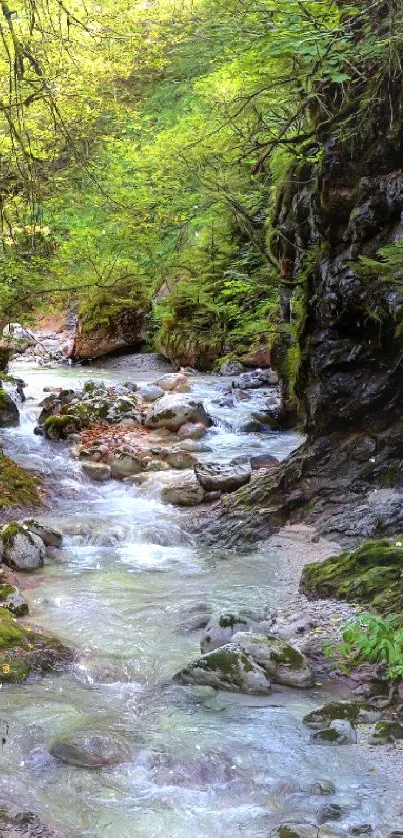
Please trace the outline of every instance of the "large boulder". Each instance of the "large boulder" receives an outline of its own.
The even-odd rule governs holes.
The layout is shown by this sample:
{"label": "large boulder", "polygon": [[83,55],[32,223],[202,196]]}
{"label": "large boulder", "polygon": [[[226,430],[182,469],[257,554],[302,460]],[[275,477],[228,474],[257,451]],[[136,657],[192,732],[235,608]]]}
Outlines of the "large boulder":
{"label": "large boulder", "polygon": [[163,428],[175,432],[186,423],[200,423],[208,428],[213,422],[207,413],[202,403],[191,399],[186,399],[173,396],[166,396],[153,403],[146,415],[145,422],[145,426],[150,429],[159,428]]}
{"label": "large boulder", "polygon": [[45,547],[44,543],[40,537],[32,533],[22,525],[15,522],[3,526],[0,535],[3,547],[3,560],[8,566],[17,570],[26,571],[34,570],[44,565]]}
{"label": "large boulder", "polygon": [[168,373],[163,376],[157,381],[157,385],[165,391],[168,392],[174,391],[179,392],[189,392],[190,388],[188,381],[187,376],[180,372],[178,373]]}
{"label": "large boulder", "polygon": [[109,318],[108,322],[92,329],[82,320],[79,325],[74,341],[71,353],[72,360],[79,361],[106,356],[127,349],[139,348],[146,338],[148,312],[145,308],[133,308],[125,309],[115,316]]}
{"label": "large boulder", "polygon": [[17,406],[11,397],[4,388],[0,386],[0,427],[10,427],[18,425],[20,420],[19,411]]}
{"label": "large boulder", "polygon": [[112,476],[117,479],[123,479],[130,476],[139,474],[147,468],[147,460],[143,457],[122,448],[123,449],[117,449],[111,453],[108,460]]}
{"label": "large boulder", "polygon": [[240,464],[229,465],[209,464],[199,464],[194,467],[195,474],[198,481],[205,491],[210,492],[220,491],[225,493],[234,491],[249,482],[251,478],[251,467],[249,463],[244,463]]}
{"label": "large boulder", "polygon": [[3,332],[3,336],[6,338],[11,338],[15,341],[21,342],[27,346],[33,346],[37,343],[37,339],[34,333],[30,330],[18,323],[10,323],[4,327]]}
{"label": "large boulder", "polygon": [[111,478],[111,469],[109,465],[104,463],[96,462],[83,462],[82,467],[83,471],[86,475],[88,477],[96,482],[105,482]]}
{"label": "large boulder", "polygon": [[252,694],[267,694],[271,692],[270,682],[268,676],[260,666],[240,649],[230,643],[199,658],[182,670],[175,676],[175,680],[185,684],[191,684],[211,687],[227,691]]}
{"label": "large boulder", "polygon": [[18,588],[13,585],[0,583],[0,603],[2,608],[6,608],[10,613],[17,617],[24,616],[29,613],[29,608],[28,601]]}
{"label": "large boulder", "polygon": [[231,645],[240,649],[260,666],[274,683],[297,688],[308,688],[314,686],[314,678],[312,670],[307,661],[305,656],[281,639],[275,636],[260,634],[254,634],[246,632],[239,632],[233,635]]}
{"label": "large boulder", "polygon": [[142,399],[146,402],[152,403],[163,397],[165,394],[165,390],[157,384],[146,384],[139,388],[138,392]]}

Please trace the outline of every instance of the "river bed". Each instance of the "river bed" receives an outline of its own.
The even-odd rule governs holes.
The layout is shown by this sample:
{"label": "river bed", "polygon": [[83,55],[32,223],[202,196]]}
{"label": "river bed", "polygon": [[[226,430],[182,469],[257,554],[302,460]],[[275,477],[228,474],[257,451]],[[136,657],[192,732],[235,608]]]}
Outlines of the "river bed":
{"label": "river bed", "polygon": [[[79,659],[71,672],[0,690],[0,719],[10,725],[8,739],[1,752],[0,801],[37,812],[43,819],[57,824],[66,836],[100,838],[189,838],[226,838],[230,835],[268,836],[272,828],[287,821],[314,823],[319,809],[328,800],[301,792],[307,784],[326,777],[337,786],[333,801],[344,810],[331,835],[348,835],[350,828],[372,823],[374,836],[384,838],[391,829],[403,828],[401,779],[395,775],[394,761],[380,763],[374,749],[356,746],[322,747],[309,743],[310,733],[301,723],[302,716],[333,696],[327,685],[306,691],[280,689],[265,699],[174,685],[170,676],[199,654],[200,633],[185,631],[190,616],[203,606],[217,614],[228,609],[274,609],[289,590],[284,579],[285,560],[275,540],[269,540],[248,554],[202,548],[186,532],[181,511],[161,503],[157,492],[115,482],[96,485],[83,476],[80,464],[70,457],[68,446],[32,435],[44,386],[78,386],[86,379],[152,381],[159,375],[157,370],[140,368],[134,355],[127,363],[107,368],[41,368],[16,364],[14,371],[28,382],[20,427],[4,432],[5,450],[22,464],[52,475],[63,490],[56,510],[40,518],[61,528],[65,543],[59,557],[29,579],[30,619],[79,649]],[[190,380],[195,396],[203,398],[216,423],[205,438],[211,449],[207,459],[224,462],[241,453],[269,453],[283,458],[301,442],[296,433],[244,434],[236,432],[251,406],[243,403],[235,410],[214,404],[226,382],[215,376],[196,376]],[[47,748],[54,737],[86,730],[115,736],[129,749],[130,761],[104,770],[91,771],[63,764],[49,756]],[[253,400],[264,396],[255,390]]]}

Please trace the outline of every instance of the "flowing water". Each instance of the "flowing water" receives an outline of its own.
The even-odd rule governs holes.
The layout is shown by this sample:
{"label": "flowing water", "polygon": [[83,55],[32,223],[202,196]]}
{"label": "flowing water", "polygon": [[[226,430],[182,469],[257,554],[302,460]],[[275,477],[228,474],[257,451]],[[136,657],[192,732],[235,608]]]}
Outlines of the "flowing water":
{"label": "flowing water", "polygon": [[[337,825],[344,828],[365,823],[376,824],[379,838],[402,825],[400,785],[388,771],[381,777],[372,752],[358,746],[330,748],[309,744],[309,732],[301,723],[302,715],[330,698],[325,687],[309,691],[280,690],[265,699],[180,686],[171,682],[171,675],[198,655],[200,634],[186,631],[186,623],[199,611],[211,607],[215,614],[227,609],[275,607],[281,597],[284,574],[282,555],[270,541],[246,556],[224,550],[206,552],[185,532],[180,510],[161,504],[157,492],[113,482],[101,485],[89,483],[63,443],[49,443],[32,433],[44,386],[62,385],[77,386],[86,378],[145,381],[155,379],[157,371],[140,368],[135,357],[126,365],[102,369],[60,369],[16,368],[28,383],[20,427],[5,432],[5,450],[21,463],[53,476],[60,486],[61,501],[56,512],[41,517],[63,529],[65,543],[59,557],[30,578],[30,621],[45,627],[79,650],[79,660],[69,673],[0,690],[0,718],[11,726],[8,739],[0,754],[0,800],[38,813],[43,819],[58,824],[66,836],[90,836],[94,838],[167,838],[225,838],[229,835],[268,836],[272,827],[287,820],[313,822],[326,799],[300,793],[299,788],[318,779],[332,779],[338,789],[333,801],[343,806],[343,816]],[[248,435],[235,432],[252,407],[242,402],[236,410],[215,405],[223,380],[200,375],[192,381],[194,394],[204,398],[217,423],[208,433],[209,459],[222,462],[242,453],[272,453],[282,458],[300,442],[295,434]],[[131,753],[128,762],[103,770],[89,770],[63,764],[49,756],[47,748],[55,737],[80,732],[96,732],[119,739]],[[255,391],[252,404],[259,404],[263,394]]]}

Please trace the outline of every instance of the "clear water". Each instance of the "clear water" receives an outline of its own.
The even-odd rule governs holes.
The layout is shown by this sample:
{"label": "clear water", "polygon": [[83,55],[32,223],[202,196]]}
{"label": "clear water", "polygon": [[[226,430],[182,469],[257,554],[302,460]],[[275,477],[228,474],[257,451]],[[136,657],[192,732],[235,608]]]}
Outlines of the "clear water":
{"label": "clear water", "polygon": [[[42,517],[64,531],[64,546],[60,557],[30,578],[31,621],[42,625],[79,649],[79,660],[70,673],[0,690],[0,720],[10,723],[9,737],[0,754],[0,800],[31,810],[59,826],[67,836],[99,838],[166,838],[225,838],[229,835],[267,836],[275,825],[288,820],[315,822],[317,810],[328,800],[300,793],[299,786],[321,778],[332,779],[338,788],[334,800],[346,808],[338,827],[372,823],[379,838],[393,828],[403,827],[401,789],[391,770],[378,768],[375,753],[357,746],[330,748],[311,745],[301,716],[330,697],[325,686],[309,692],[281,690],[264,699],[221,693],[171,684],[171,675],[198,654],[200,635],[181,630],[192,609],[208,604],[217,613],[227,608],[273,608],[284,594],[282,578],[284,571],[281,553],[268,542],[249,555],[201,550],[181,526],[181,511],[161,504],[157,493],[117,483],[96,486],[87,480],[63,444],[49,443],[31,433],[44,386],[66,384],[77,386],[87,376],[113,380],[154,380],[155,370],[136,371],[135,360],[123,369],[17,369],[29,384],[20,427],[6,432],[6,450],[20,461],[55,476],[63,489],[63,499],[56,513]],[[283,457],[300,441],[295,434],[246,435],[235,432],[240,422],[263,396],[259,393],[235,410],[213,405],[223,381],[206,375],[193,380],[194,393],[203,397],[219,424],[208,432],[209,458],[225,461],[239,453],[270,452]],[[102,770],[88,770],[62,764],[50,757],[46,748],[54,737],[79,731],[112,735],[127,746],[131,755],[128,763]]]}

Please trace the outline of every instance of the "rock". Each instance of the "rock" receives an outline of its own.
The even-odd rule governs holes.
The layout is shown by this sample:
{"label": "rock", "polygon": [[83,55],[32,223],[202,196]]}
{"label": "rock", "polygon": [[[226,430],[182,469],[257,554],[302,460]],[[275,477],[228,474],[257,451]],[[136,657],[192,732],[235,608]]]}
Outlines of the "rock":
{"label": "rock", "polygon": [[186,423],[200,423],[208,427],[213,423],[205,410],[202,403],[190,399],[186,400],[175,396],[166,396],[160,399],[151,406],[145,417],[145,426],[150,429],[157,428],[165,428],[174,432],[178,431],[180,427]]}
{"label": "rock", "polygon": [[250,464],[253,471],[262,469],[267,470],[274,468],[279,464],[279,459],[269,454],[263,454],[261,455],[257,455],[250,458]]}
{"label": "rock", "polygon": [[10,336],[13,340],[22,342],[28,346],[33,346],[37,344],[37,339],[32,331],[26,328],[18,323],[10,323],[4,327],[3,332],[3,336],[9,338]]}
{"label": "rock", "polygon": [[80,429],[80,421],[74,415],[68,414],[63,415],[57,415],[46,418],[43,424],[43,429],[44,435],[47,439],[55,441],[63,439],[76,432]]}
{"label": "rock", "polygon": [[27,571],[33,570],[43,566],[45,551],[45,545],[41,538],[28,531],[23,525],[13,522],[2,527],[0,535],[3,545],[3,560],[8,566],[18,570]]}
{"label": "rock", "polygon": [[289,822],[276,828],[269,833],[269,838],[318,838],[318,830],[317,826],[306,824],[300,824]]}
{"label": "rock", "polygon": [[18,425],[20,420],[19,409],[11,397],[4,388],[0,387],[0,427],[12,427]]}
{"label": "rock", "polygon": [[311,736],[311,742],[318,744],[329,745],[338,745],[355,744],[357,741],[356,731],[349,721],[340,719],[336,719],[326,728],[316,730]]}
{"label": "rock", "polygon": [[229,360],[223,362],[220,367],[219,373],[223,376],[237,376],[244,372],[245,368],[241,362],[234,360]]}
{"label": "rock", "polygon": [[56,639],[37,629],[33,629],[25,624],[18,624],[7,609],[0,607],[0,684],[7,683],[15,683],[25,680],[31,673],[44,674],[61,669],[67,662],[71,662],[73,655],[71,650],[66,647]]}
{"label": "rock", "polygon": [[57,529],[41,523],[32,519],[24,519],[22,523],[31,533],[40,537],[46,546],[60,548],[62,544],[63,537],[61,532]]}
{"label": "rock", "polygon": [[158,387],[162,389],[163,391],[168,392],[176,390],[178,392],[188,392],[190,388],[188,385],[188,381],[187,376],[181,373],[168,373],[163,376],[156,382]]}
{"label": "rock", "polygon": [[[200,440],[189,439],[185,439],[177,444],[175,450],[179,450],[184,451],[191,453],[195,452],[200,453],[210,452],[211,448]],[[179,437],[179,431],[178,434]]]}
{"label": "rock", "polygon": [[403,725],[398,722],[388,720],[380,721],[375,725],[374,731],[369,741],[370,745],[381,745],[394,743],[403,740]]}
{"label": "rock", "polygon": [[225,492],[231,492],[236,490],[250,481],[251,477],[251,469],[249,464],[233,465],[197,464],[194,469],[196,477],[198,481],[205,491],[210,492],[218,491]]}
{"label": "rock", "polygon": [[307,786],[306,792],[313,795],[331,795],[335,794],[336,790],[335,786],[332,781],[328,780],[319,780]]}
{"label": "rock", "polygon": [[189,469],[196,465],[198,461],[196,457],[192,454],[184,451],[177,450],[173,450],[168,453],[166,459],[168,463],[172,468],[177,469]]}
{"label": "rock", "polygon": [[202,423],[192,423],[186,422],[178,429],[178,436],[182,439],[199,440],[206,435],[207,431],[206,426]]}
{"label": "rock", "polygon": [[233,383],[233,387],[246,390],[253,389],[257,389],[263,387],[272,386],[278,384],[278,378],[277,374],[270,370],[264,370],[258,369],[251,372],[246,372],[241,374]]}
{"label": "rock", "polygon": [[259,368],[264,369],[269,369],[271,365],[270,353],[268,349],[264,347],[262,347],[255,350],[250,351],[248,354],[242,357],[243,364],[247,367]]}
{"label": "rock", "polygon": [[0,602],[2,608],[6,608],[11,614],[17,617],[26,616],[29,612],[29,608],[28,601],[18,588],[12,585],[4,584],[0,584]]}
{"label": "rock", "polygon": [[159,399],[165,395],[165,390],[161,387],[155,384],[146,384],[139,388],[138,392],[142,399],[147,402],[154,402]]}
{"label": "rock", "polygon": [[175,680],[179,681],[184,684],[194,684],[213,687],[218,689],[235,692],[253,694],[267,694],[271,692],[270,682],[266,674],[260,666],[240,649],[231,644],[227,644],[201,657],[175,675]]}
{"label": "rock", "polygon": [[198,603],[200,604],[193,605],[183,609],[181,613],[182,619],[180,626],[180,630],[184,633],[191,633],[206,628],[211,618],[211,612],[212,610],[210,605],[206,603]]}
{"label": "rock", "polygon": [[68,764],[78,766],[84,768],[101,768],[129,761],[129,755],[127,749],[120,743],[115,741],[109,737],[97,734],[78,735],[68,736],[55,740],[50,747],[50,752],[52,756]]}
{"label": "rock", "polygon": [[205,492],[196,479],[193,473],[183,474],[181,482],[174,485],[164,487],[161,492],[161,497],[164,502],[179,506],[185,507],[198,505],[204,501],[205,497]]}
{"label": "rock", "polygon": [[117,479],[123,479],[126,477],[138,474],[146,469],[147,465],[147,461],[143,457],[125,450],[126,449],[117,449],[109,456],[108,460],[112,476]]}
{"label": "rock", "polygon": [[35,813],[29,812],[20,812],[16,814],[7,813],[2,807],[0,810],[0,833],[3,838],[67,838],[61,832],[52,826],[43,822]]}
{"label": "rock", "polygon": [[75,336],[71,356],[72,360],[79,361],[102,357],[125,349],[138,348],[146,339],[148,309],[144,307],[131,307],[121,310],[117,315],[110,317],[108,323],[91,329],[86,328],[85,320],[80,321],[78,330]]}
{"label": "rock", "polygon": [[326,804],[319,809],[317,813],[317,822],[319,825],[327,823],[327,822],[341,819],[343,812],[342,808],[337,804]]}
{"label": "rock", "polygon": [[347,701],[345,702],[333,702],[326,704],[322,707],[307,714],[303,719],[304,724],[315,730],[325,728],[333,721],[337,719],[342,719],[347,720],[353,724],[371,724],[381,719],[381,713],[378,708],[362,701]]}
{"label": "rock", "polygon": [[231,643],[244,651],[246,655],[259,664],[273,682],[287,686],[301,688],[308,688],[314,686],[314,679],[312,671],[305,657],[291,646],[278,637],[244,632],[239,632],[233,635]]}
{"label": "rock", "polygon": [[238,632],[245,632],[252,629],[251,626],[256,629],[258,625],[247,618],[229,613],[225,613],[216,618],[214,618],[209,621],[200,643],[201,653],[205,654],[231,642],[232,636]]}
{"label": "rock", "polygon": [[105,482],[111,478],[112,474],[110,466],[104,463],[82,462],[82,469],[86,476],[90,478],[96,482]]}

